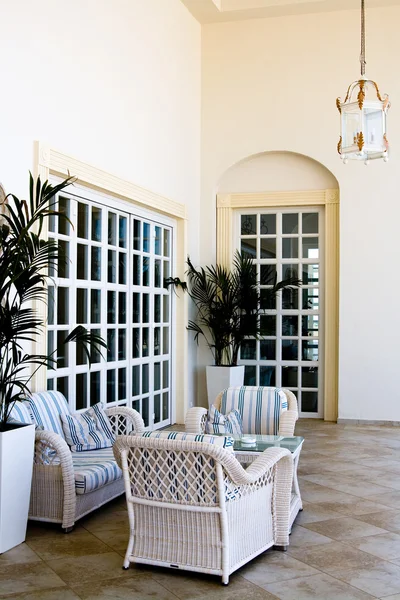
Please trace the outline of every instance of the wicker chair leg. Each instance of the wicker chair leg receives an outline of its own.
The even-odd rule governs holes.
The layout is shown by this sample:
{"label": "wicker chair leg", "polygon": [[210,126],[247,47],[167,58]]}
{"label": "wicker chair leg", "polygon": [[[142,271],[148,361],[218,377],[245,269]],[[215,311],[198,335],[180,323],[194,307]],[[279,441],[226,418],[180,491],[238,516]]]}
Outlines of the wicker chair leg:
{"label": "wicker chair leg", "polygon": [[66,534],[70,533],[74,530],[74,526],[69,526],[71,527],[62,528],[63,532]]}
{"label": "wicker chair leg", "polygon": [[279,546],[275,545],[274,547],[273,545],[273,549],[277,551],[279,551],[286,552],[288,548],[288,546]]}

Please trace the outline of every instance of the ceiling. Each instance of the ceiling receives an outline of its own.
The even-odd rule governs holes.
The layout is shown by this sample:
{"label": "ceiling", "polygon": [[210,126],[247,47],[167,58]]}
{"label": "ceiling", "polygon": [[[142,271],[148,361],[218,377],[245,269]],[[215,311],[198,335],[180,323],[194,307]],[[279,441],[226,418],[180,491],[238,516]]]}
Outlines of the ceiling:
{"label": "ceiling", "polygon": [[[241,20],[256,18],[264,18],[280,16],[354,9],[360,10],[360,0],[181,0],[195,18],[201,23],[206,23]],[[400,5],[400,0],[366,0],[366,9],[370,8],[395,5]]]}

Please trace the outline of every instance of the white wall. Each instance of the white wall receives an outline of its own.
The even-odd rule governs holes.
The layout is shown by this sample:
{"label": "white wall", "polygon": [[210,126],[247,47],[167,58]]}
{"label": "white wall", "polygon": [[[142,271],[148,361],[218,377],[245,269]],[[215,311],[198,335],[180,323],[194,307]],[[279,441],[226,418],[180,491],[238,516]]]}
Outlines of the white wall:
{"label": "white wall", "polygon": [[[399,360],[398,343],[400,332],[398,272],[400,207],[398,186],[400,125],[400,81],[397,74],[399,6],[367,10],[367,74],[376,79],[382,92],[389,92],[393,105],[389,117],[389,141],[393,143],[391,160],[388,164],[374,163],[367,167],[358,163],[341,164],[336,151],[339,134],[339,119],[334,99],[339,95],[344,97],[347,86],[359,75],[359,11],[350,11],[205,25],[202,34],[202,134],[201,265],[215,260],[215,197],[220,182],[228,193],[223,175],[232,165],[250,156],[265,152],[288,151],[308,156],[326,166],[338,180],[341,197],[340,347],[339,418],[400,420],[400,409],[397,372]],[[285,189],[296,189],[297,177],[288,167],[285,177]],[[272,190],[280,183],[271,175],[271,186],[258,191]],[[249,171],[248,186],[254,191]]]}
{"label": "white wall", "polygon": [[0,106],[0,181],[8,191],[22,196],[27,193],[28,170],[33,168],[33,140],[40,140],[67,154],[178,202],[187,204],[189,220],[188,242],[191,255],[197,256],[199,247],[200,142],[201,62],[201,27],[179,0],[17,0],[0,3],[0,71],[2,88]]}

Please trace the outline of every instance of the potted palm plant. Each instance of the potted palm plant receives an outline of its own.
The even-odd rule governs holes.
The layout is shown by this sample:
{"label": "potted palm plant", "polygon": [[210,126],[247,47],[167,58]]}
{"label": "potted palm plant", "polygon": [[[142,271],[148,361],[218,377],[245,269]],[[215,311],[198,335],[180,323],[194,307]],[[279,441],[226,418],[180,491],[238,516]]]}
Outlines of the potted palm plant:
{"label": "potted palm plant", "polygon": [[[38,310],[38,303],[46,302],[48,276],[63,258],[57,242],[47,239],[43,234],[45,221],[52,215],[67,218],[55,211],[56,195],[74,180],[69,178],[54,187],[47,182],[42,184],[39,177],[35,183],[31,174],[29,201],[21,200],[10,193],[2,202],[2,213],[0,217],[0,554],[25,540],[30,494],[34,444],[34,425],[22,425],[11,420],[10,416],[16,401],[23,400],[30,392],[30,383],[35,372],[56,359],[51,355],[30,353],[30,349],[43,331],[45,322]],[[90,360],[90,349],[105,346],[104,340],[78,325],[66,338],[65,342],[75,341],[80,343]]]}
{"label": "potted palm plant", "polygon": [[[213,355],[214,365],[207,367],[207,387],[209,404],[212,404],[219,392],[227,387],[243,384],[244,366],[238,365],[239,351],[246,339],[253,338],[258,339],[262,333],[260,327],[260,316],[275,305],[276,295],[283,289],[300,286],[299,278],[291,277],[278,282],[275,270],[264,268],[262,280],[258,280],[256,267],[252,259],[236,251],[231,269],[221,265],[214,265],[196,269],[188,258],[188,286],[177,279],[166,281],[187,290],[197,309],[196,319],[188,321],[188,329],[194,332],[195,340],[199,341],[200,335],[204,338]],[[261,290],[260,285],[265,286]]]}

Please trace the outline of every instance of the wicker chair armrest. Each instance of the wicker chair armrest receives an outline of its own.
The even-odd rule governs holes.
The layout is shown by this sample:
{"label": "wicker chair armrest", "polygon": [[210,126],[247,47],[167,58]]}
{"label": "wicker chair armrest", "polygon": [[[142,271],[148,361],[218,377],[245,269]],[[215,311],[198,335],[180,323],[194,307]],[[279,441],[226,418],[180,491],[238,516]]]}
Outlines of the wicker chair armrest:
{"label": "wicker chair armrest", "polygon": [[279,422],[279,426],[278,435],[281,436],[294,436],[295,426],[298,419],[298,411],[289,410],[281,413]]}
{"label": "wicker chair armrest", "polygon": [[288,411],[293,411],[297,413],[298,415],[298,404],[297,399],[294,393],[287,389],[282,388],[282,390],[285,394],[287,398],[288,402]]}
{"label": "wicker chair armrest", "polygon": [[142,433],[145,429],[145,424],[140,414],[134,409],[126,407],[113,407],[105,410],[113,428],[115,435],[121,435]]}
{"label": "wicker chair armrest", "polygon": [[204,408],[200,407],[193,407],[188,410],[185,419],[185,431],[189,433],[193,433],[197,434],[200,433],[204,433],[205,429],[205,423],[208,411]]}
{"label": "wicker chair armrest", "polygon": [[240,464],[235,457],[233,462],[232,460],[230,465],[224,464],[226,470],[229,477],[235,485],[245,485],[254,483],[266,474],[270,470],[279,463],[279,468],[282,469],[292,477],[293,473],[293,459],[289,450],[281,448],[268,448],[261,454],[245,469]]}

